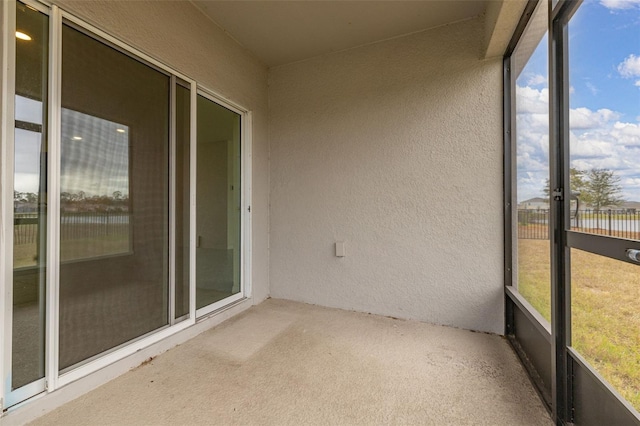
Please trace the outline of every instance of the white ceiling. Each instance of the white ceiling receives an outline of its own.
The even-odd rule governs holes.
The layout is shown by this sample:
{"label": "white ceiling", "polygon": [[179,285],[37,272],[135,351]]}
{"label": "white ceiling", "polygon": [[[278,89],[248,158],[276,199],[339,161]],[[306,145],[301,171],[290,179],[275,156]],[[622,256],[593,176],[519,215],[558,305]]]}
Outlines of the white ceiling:
{"label": "white ceiling", "polygon": [[195,5],[237,41],[270,67],[281,65],[390,38],[399,36],[476,16],[484,12],[488,0],[442,0],[330,1],[307,0],[291,1],[233,1],[191,0]]}

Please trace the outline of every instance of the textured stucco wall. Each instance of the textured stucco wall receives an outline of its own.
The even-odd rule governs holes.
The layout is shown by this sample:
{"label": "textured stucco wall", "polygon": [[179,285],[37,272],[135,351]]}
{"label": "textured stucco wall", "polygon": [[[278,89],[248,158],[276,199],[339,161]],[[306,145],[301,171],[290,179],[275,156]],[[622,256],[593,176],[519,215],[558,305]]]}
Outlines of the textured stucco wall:
{"label": "textured stucco wall", "polygon": [[[271,296],[496,333],[503,333],[502,212],[501,60],[480,61],[485,28],[479,18],[400,38],[272,69],[269,74],[269,105],[271,160],[271,207],[270,272]],[[347,241],[347,257],[334,257],[334,241]]]}
{"label": "textured stucco wall", "polygon": [[252,239],[252,280],[254,301],[260,302],[269,295],[268,270],[268,178],[269,168],[268,163],[267,68],[251,54],[240,46],[194,7],[191,3],[183,1],[157,1],[59,0],[54,2],[67,11],[84,19],[110,34],[122,40],[194,79],[204,87],[212,90],[252,111],[253,115],[252,179]]}

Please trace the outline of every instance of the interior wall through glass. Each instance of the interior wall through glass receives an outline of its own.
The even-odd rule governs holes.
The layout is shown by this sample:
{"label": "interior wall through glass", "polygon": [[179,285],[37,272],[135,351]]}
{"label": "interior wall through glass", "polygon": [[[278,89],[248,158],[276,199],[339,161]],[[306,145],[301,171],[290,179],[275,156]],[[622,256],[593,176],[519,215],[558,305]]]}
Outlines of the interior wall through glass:
{"label": "interior wall through glass", "polygon": [[196,299],[197,309],[202,308],[236,294],[240,293],[240,246],[241,236],[240,221],[241,209],[240,166],[241,116],[199,94],[197,102],[197,203],[196,284],[197,288]]}

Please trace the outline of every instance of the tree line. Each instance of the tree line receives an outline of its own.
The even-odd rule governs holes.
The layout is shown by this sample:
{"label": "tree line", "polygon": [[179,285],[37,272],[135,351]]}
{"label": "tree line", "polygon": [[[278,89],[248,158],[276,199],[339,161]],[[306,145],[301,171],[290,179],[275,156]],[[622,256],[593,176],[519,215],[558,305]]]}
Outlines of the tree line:
{"label": "tree line", "polygon": [[[82,190],[76,193],[61,192],[60,196],[61,208],[72,208],[77,211],[127,211],[129,206],[129,198],[120,191],[114,191],[111,196],[103,195],[99,195],[87,196]],[[14,191],[14,201],[17,205],[34,204],[38,203],[38,194],[30,192],[26,192]]]}

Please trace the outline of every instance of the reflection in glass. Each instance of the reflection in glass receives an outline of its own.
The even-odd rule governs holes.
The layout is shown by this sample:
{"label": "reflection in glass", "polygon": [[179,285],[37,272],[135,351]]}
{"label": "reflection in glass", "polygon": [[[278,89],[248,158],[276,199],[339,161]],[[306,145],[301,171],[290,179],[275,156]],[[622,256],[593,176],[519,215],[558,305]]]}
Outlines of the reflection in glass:
{"label": "reflection in glass", "polygon": [[61,371],[168,324],[168,271],[169,111],[170,77],[65,24],[62,31],[62,107],[61,219],[60,312],[59,363]]}
{"label": "reflection in glass", "polygon": [[189,262],[190,254],[189,250],[190,224],[190,193],[189,189],[190,181],[190,98],[191,94],[190,90],[180,85],[176,85],[176,92],[176,203],[175,239],[176,243],[175,310],[175,318],[179,318],[189,313],[189,303],[190,299],[189,286]]}
{"label": "reflection in glass", "polygon": [[27,123],[41,125],[43,124],[43,105],[41,101],[18,95],[15,100],[15,120]]}
{"label": "reflection in glass", "polygon": [[60,237],[63,242],[60,255],[62,261],[129,253],[131,249],[131,234],[129,200],[129,127],[68,109],[62,109],[61,149],[61,204]]}
{"label": "reflection in glass", "polygon": [[547,2],[541,1],[538,5],[513,55],[512,71],[515,78],[516,133],[516,182],[517,216],[517,251],[515,263],[518,291],[550,322],[550,296],[551,292],[550,275],[549,206],[549,108],[548,75]]}
{"label": "reflection in glass", "polygon": [[46,178],[47,162],[46,113],[48,34],[48,17],[17,2],[16,9],[16,29],[32,37],[29,41],[16,39],[15,151],[14,156],[14,210],[12,360],[11,388],[15,389],[44,377],[45,272],[46,260],[46,207],[47,185]]}
{"label": "reflection in glass", "polygon": [[197,292],[196,301],[198,309],[240,292],[240,121],[240,115],[225,108],[201,96],[198,96],[197,111],[197,206],[196,210],[197,220],[196,279]]}
{"label": "reflection in glass", "polygon": [[589,253],[575,249],[571,249],[571,280],[572,346],[609,382],[638,410],[640,410],[640,315],[638,308],[640,301],[640,266]]}

